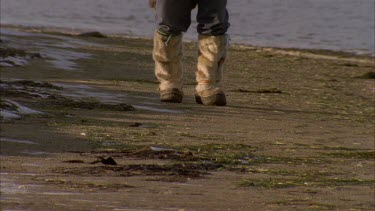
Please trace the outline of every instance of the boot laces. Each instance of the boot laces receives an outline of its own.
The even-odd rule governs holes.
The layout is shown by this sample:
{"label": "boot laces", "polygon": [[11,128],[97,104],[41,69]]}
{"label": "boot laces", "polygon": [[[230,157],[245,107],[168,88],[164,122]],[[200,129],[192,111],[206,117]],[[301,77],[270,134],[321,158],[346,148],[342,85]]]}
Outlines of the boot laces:
{"label": "boot laces", "polygon": [[168,44],[170,40],[172,37],[172,35],[169,35],[168,39],[166,40],[164,44],[165,44],[166,47],[168,47]]}
{"label": "boot laces", "polygon": [[228,48],[230,45],[231,39],[229,35],[230,34],[225,34],[226,36],[227,42],[226,46],[227,45]]}

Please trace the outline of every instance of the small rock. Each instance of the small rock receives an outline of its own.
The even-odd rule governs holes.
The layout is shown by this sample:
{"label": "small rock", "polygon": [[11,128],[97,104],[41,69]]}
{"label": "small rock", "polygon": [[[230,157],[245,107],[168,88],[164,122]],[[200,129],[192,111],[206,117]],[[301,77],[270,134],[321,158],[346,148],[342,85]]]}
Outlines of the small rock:
{"label": "small rock", "polygon": [[365,79],[375,79],[375,72],[371,71],[372,72],[368,72],[356,78]]}
{"label": "small rock", "polygon": [[82,160],[65,160],[67,161],[62,161],[65,163],[86,163]]}
{"label": "small rock", "polygon": [[101,163],[105,164],[106,165],[117,165],[117,162],[111,157],[110,157],[106,159],[105,159],[101,157],[98,159],[101,159]]}
{"label": "small rock", "polygon": [[142,123],[136,122],[128,126],[131,127],[138,127],[142,126]]}
{"label": "small rock", "polygon": [[84,33],[79,34],[78,36],[85,37],[90,37],[100,38],[104,38],[108,37],[99,32],[95,31],[94,32],[90,32]]}

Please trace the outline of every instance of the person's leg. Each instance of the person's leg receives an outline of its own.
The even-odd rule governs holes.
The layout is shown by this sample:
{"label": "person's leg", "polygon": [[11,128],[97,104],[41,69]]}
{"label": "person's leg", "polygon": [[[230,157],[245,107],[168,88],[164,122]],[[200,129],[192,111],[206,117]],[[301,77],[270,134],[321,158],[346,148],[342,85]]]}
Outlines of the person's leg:
{"label": "person's leg", "polygon": [[227,0],[217,0],[213,1],[207,0],[198,0],[198,15],[197,15],[199,39],[198,44],[198,49],[199,51],[196,78],[198,84],[196,88],[196,99],[197,103],[208,105],[216,105],[221,106],[226,105],[226,98],[224,92],[219,88],[219,84],[222,80],[223,68],[226,56],[228,45],[228,38],[226,33],[230,25],[228,21],[229,19],[228,13],[226,8]]}
{"label": "person's leg", "polygon": [[154,38],[154,43],[153,58],[155,62],[155,74],[160,83],[159,88],[161,101],[166,102],[170,102],[181,103],[183,95],[182,90],[182,77],[183,73],[182,62],[182,32],[185,32],[191,24],[191,10],[196,4],[194,0],[157,0],[156,5],[156,13],[157,29]]}
{"label": "person's leg", "polygon": [[191,11],[195,6],[197,4],[197,0],[157,0],[156,5],[156,14],[157,30],[160,34],[167,35],[167,36],[172,35],[176,36],[181,34],[181,32],[186,32],[189,27],[191,23]]}
{"label": "person's leg", "polygon": [[228,12],[226,8],[227,4],[227,0],[214,0],[216,1],[208,0],[198,0],[198,10],[197,19],[198,23],[197,30],[199,34],[216,36],[225,34],[230,26]]}

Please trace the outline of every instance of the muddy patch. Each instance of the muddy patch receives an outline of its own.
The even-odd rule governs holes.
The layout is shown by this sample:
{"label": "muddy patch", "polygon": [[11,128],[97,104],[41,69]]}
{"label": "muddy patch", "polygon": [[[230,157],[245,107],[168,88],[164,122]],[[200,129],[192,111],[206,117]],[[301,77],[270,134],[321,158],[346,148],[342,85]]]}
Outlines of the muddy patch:
{"label": "muddy patch", "polygon": [[[337,158],[369,160],[373,159],[373,151],[369,152],[360,150],[324,153],[325,156],[319,157],[290,157],[257,155],[257,149],[249,145],[213,144],[207,145],[174,148],[157,146],[146,147],[136,146],[126,146],[130,149],[120,150],[114,150],[94,151],[90,153],[79,153],[83,158],[92,157],[99,157],[94,162],[81,160],[62,161],[77,166],[70,168],[60,169],[56,172],[68,174],[87,176],[111,176],[120,177],[143,176],[150,176],[149,180],[154,180],[166,182],[182,182],[203,177],[217,171],[229,171],[242,174],[253,175],[250,179],[245,179],[236,184],[239,187],[249,187],[274,189],[296,187],[330,187],[355,185],[360,186],[367,186],[375,182],[367,178],[358,178],[353,175],[344,174],[337,171],[327,171],[321,168],[331,163],[337,162]],[[160,160],[157,164],[141,163],[149,160],[155,161]],[[104,161],[110,159],[118,165],[105,163]],[[142,164],[124,164],[135,160]],[[304,166],[309,166],[310,169],[305,169]],[[88,164],[96,166],[87,166]],[[81,168],[78,164],[82,164]]]}
{"label": "muddy patch", "polygon": [[142,110],[154,112],[166,113],[179,114],[183,113],[183,111],[175,109],[171,109],[165,108],[162,104],[153,102],[156,100],[159,101],[159,100],[151,97],[147,97],[134,95],[131,95],[127,93],[120,93],[116,92],[116,93],[107,92],[85,84],[80,84],[58,83],[54,83],[54,85],[64,88],[64,91],[59,93],[60,95],[71,98],[77,99],[88,98],[95,99],[100,102],[104,102],[112,104],[120,104],[123,102],[131,101],[134,102],[133,107],[138,110]]}
{"label": "muddy patch", "polygon": [[[17,98],[28,99],[34,101],[33,103],[42,107],[50,106],[79,109],[99,109],[117,111],[127,111],[142,110],[165,113],[183,113],[183,111],[179,110],[164,108],[159,108],[163,105],[151,102],[147,102],[147,100],[154,100],[153,98],[147,99],[141,96],[131,96],[127,93],[111,92],[107,92],[85,84],[61,83],[52,83],[40,81],[24,80],[0,80],[0,93],[6,98],[12,99]],[[131,101],[129,100],[138,102],[137,105],[130,105],[124,102]],[[40,99],[39,101],[35,101],[35,99]]]}
{"label": "muddy patch", "polygon": [[356,77],[356,78],[361,79],[375,79],[375,72],[373,71],[369,72],[368,72],[362,75]]}
{"label": "muddy patch", "polygon": [[[189,162],[193,160],[199,160],[190,153],[181,153],[171,150],[156,151],[152,149],[146,150],[142,150],[128,151],[109,153],[112,156],[104,159],[104,155],[93,162],[89,162],[81,160],[62,161],[66,163],[72,163],[73,165],[82,164],[82,168],[78,166],[70,168],[58,169],[55,172],[59,173],[84,176],[93,176],[97,177],[108,176],[122,177],[143,176],[147,176],[147,180],[170,182],[185,182],[191,179],[197,179],[210,174],[209,172],[217,170],[224,166],[221,164],[210,162]],[[175,162],[163,164],[149,164],[145,163],[141,164],[122,164],[125,160],[142,159],[138,161],[145,159],[167,159],[173,161],[185,161],[183,162]],[[94,155],[92,153],[84,155],[85,157]],[[95,165],[91,167],[86,165],[88,164]],[[95,153],[95,155],[101,154],[103,153]]]}
{"label": "muddy patch", "polygon": [[6,67],[21,66],[25,66],[28,64],[29,60],[36,58],[41,58],[42,56],[38,53],[30,53],[26,51],[21,49],[17,49],[5,46],[3,45],[5,44],[0,43],[0,67]]}
{"label": "muddy patch", "polygon": [[243,164],[245,159],[246,160],[257,157],[252,154],[257,149],[253,147],[248,145],[215,144],[207,144],[209,145],[196,146],[184,147],[180,147],[175,149],[166,147],[154,146],[143,147],[141,146],[126,146],[133,149],[118,150],[100,151],[90,153],[93,155],[99,155],[103,154],[114,158],[121,159],[125,159],[128,157],[143,159],[154,159],[169,160],[187,162],[191,162],[214,163],[220,165],[230,165]]}
{"label": "muddy patch", "polygon": [[[215,171],[221,169],[230,169],[235,165],[242,164],[242,159],[246,159],[247,156],[250,156],[247,151],[246,155],[242,152],[227,154],[222,152],[227,148],[238,149],[244,146],[228,145],[209,145],[179,149],[174,149],[165,147],[155,146],[139,148],[134,146],[134,149],[113,151],[101,151],[88,153],[81,153],[82,157],[96,156],[99,158],[93,162],[85,162],[81,160],[65,161],[64,162],[88,164],[105,164],[100,166],[75,168],[59,170],[59,173],[99,176],[158,176],[160,181],[187,181],[188,179],[199,178],[207,174],[211,171]],[[151,160],[164,160],[170,162],[166,164],[145,164],[129,165],[117,164],[130,159]],[[104,157],[108,157],[106,160],[110,159],[118,165],[115,166],[104,163]],[[244,149],[255,149],[249,146]]]}
{"label": "muddy patch", "polygon": [[184,179],[188,180],[190,178],[198,178],[208,174],[208,171],[215,170],[221,166],[218,166],[213,164],[195,163],[185,163],[183,164],[167,164],[163,165],[153,164],[134,164],[126,165],[108,166],[110,165],[78,168],[59,170],[55,171],[58,173],[70,174],[84,176],[118,176],[122,177],[141,176],[156,176],[175,177],[180,180]]}
{"label": "muddy patch", "polygon": [[[64,92],[68,96],[69,91],[60,86],[45,82],[25,80],[14,80],[6,81],[2,80],[0,83],[0,92],[4,98],[21,99],[32,100],[34,104],[44,107],[47,105],[68,108],[91,109],[100,109],[118,111],[133,111],[136,109],[132,106],[124,103],[112,104],[100,102],[100,101],[90,97],[84,98],[74,99],[64,96]],[[5,114],[11,113],[18,115],[17,118],[23,115],[30,114],[42,114],[42,112],[36,111],[28,108],[8,99],[2,99],[1,108],[4,115],[11,117],[11,114],[7,115]],[[40,101],[36,101],[35,99],[41,99]],[[13,114],[14,118],[16,118]]]}
{"label": "muddy patch", "polygon": [[92,31],[94,32],[90,32],[82,33],[76,36],[83,37],[87,37],[102,38],[106,38],[107,36],[97,31]]}
{"label": "muddy patch", "polygon": [[35,110],[16,102],[11,100],[1,99],[0,104],[0,110],[1,118],[2,120],[15,119],[19,119],[23,116],[28,115],[40,115],[44,114],[43,112]]}
{"label": "muddy patch", "polygon": [[46,82],[37,81],[25,80],[14,80],[8,81],[0,80],[0,83],[3,84],[15,86],[26,86],[31,87],[48,88],[57,90],[61,90],[62,88],[63,87],[56,86],[50,83]]}
{"label": "muddy patch", "polygon": [[54,94],[53,94],[51,90],[61,90],[62,88],[51,84],[51,83],[37,81],[25,80],[0,80],[0,92],[3,97],[10,98],[40,98],[45,99],[52,98],[56,98]]}
{"label": "muddy patch", "polygon": [[[210,171],[215,171],[220,169],[224,169],[228,166],[231,166],[238,162],[241,163],[238,159],[243,157],[243,153],[232,153],[235,155],[219,155],[220,152],[210,154],[209,150],[217,150],[224,146],[212,145],[207,146],[201,146],[194,149],[175,149],[155,146],[131,149],[127,150],[111,151],[102,151],[87,153],[80,153],[81,156],[86,157],[96,156],[98,158],[92,162],[80,160],[76,160],[62,161],[66,163],[82,164],[82,167],[78,167],[57,170],[58,173],[70,174],[88,176],[118,176],[122,177],[139,176],[153,176],[152,180],[171,182],[177,181],[181,182],[208,175]],[[127,161],[136,159],[140,161],[145,160],[166,160],[167,164],[122,164]],[[92,167],[87,167],[87,164],[96,165]],[[233,149],[239,146],[232,146]]]}
{"label": "muddy patch", "polygon": [[254,90],[240,89],[242,88],[238,89],[232,90],[232,92],[247,93],[264,94],[283,94],[284,92],[282,90],[275,88],[264,89]]}
{"label": "muddy patch", "polygon": [[[11,49],[17,49],[12,51],[17,56],[9,56],[3,61],[0,64],[6,66],[23,66],[28,64],[27,59],[38,57],[38,58],[43,57],[44,59],[55,67],[59,69],[71,71],[81,71],[81,69],[77,63],[78,60],[91,58],[92,54],[77,51],[77,49],[83,46],[93,46],[96,44],[83,41],[71,37],[54,35],[30,33],[7,29],[2,29],[2,38],[7,45],[7,54],[12,53]],[[22,50],[17,50],[22,48],[23,46],[28,46],[29,49],[34,49],[30,52],[21,54]],[[28,40],[28,37],[35,37],[33,41]]]}
{"label": "muddy patch", "polygon": [[124,103],[118,104],[111,104],[103,103],[94,99],[80,100],[76,100],[65,98],[61,98],[59,99],[53,100],[49,102],[51,104],[49,105],[54,105],[60,107],[68,108],[85,109],[91,109],[89,110],[95,109],[99,109],[115,111],[133,111],[136,109],[132,106]]}

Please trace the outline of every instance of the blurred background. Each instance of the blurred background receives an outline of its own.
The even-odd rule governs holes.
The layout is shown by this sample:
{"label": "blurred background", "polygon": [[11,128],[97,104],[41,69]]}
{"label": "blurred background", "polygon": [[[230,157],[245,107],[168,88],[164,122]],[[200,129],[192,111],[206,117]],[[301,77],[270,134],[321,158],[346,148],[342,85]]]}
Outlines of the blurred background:
{"label": "blurred background", "polygon": [[[229,32],[234,43],[259,46],[293,48],[320,49],[336,50],[362,54],[374,55],[374,0],[232,0],[228,0],[228,7],[232,26]],[[122,34],[143,37],[152,37],[155,23],[153,10],[148,8],[147,0],[8,0],[1,0],[1,25],[27,26],[63,29],[67,31],[77,32],[98,31],[107,34]],[[196,39],[195,20],[186,35],[186,38],[192,40]],[[192,17],[193,21],[197,11],[193,11]]]}

